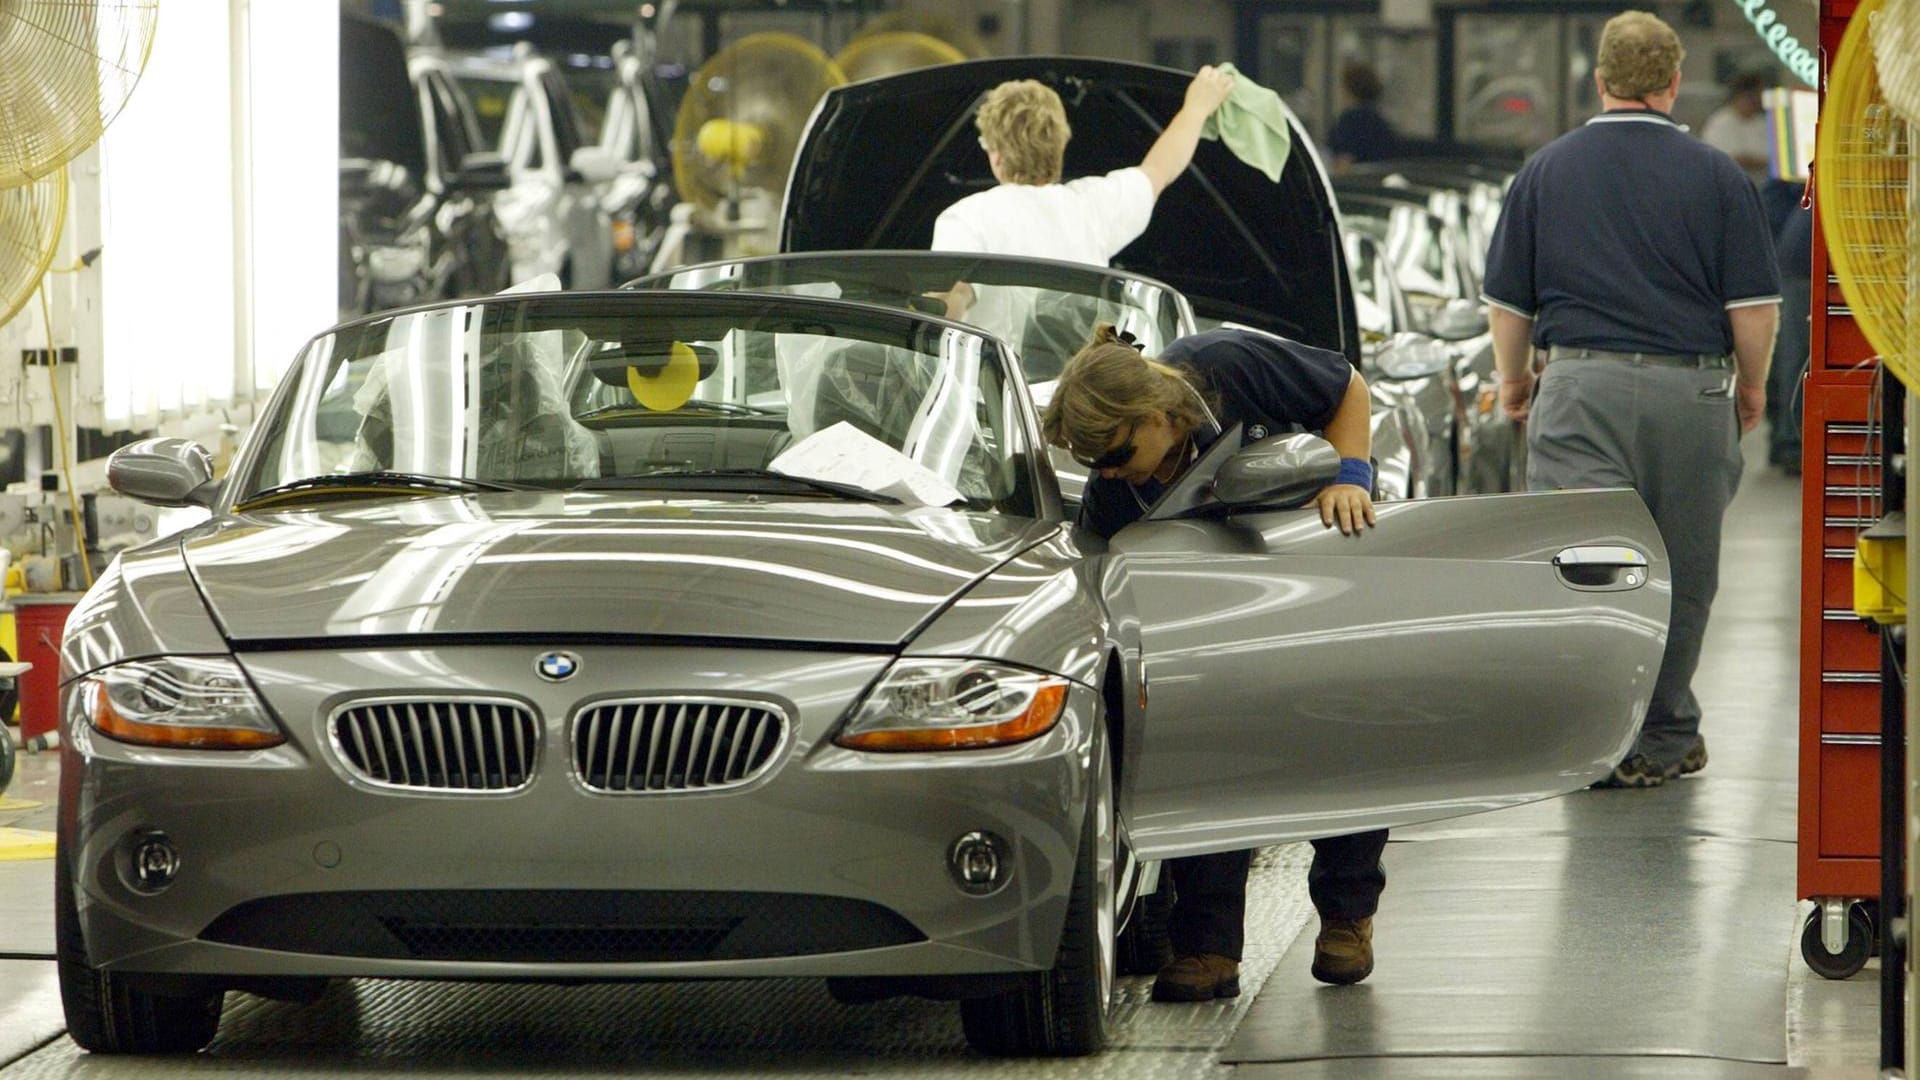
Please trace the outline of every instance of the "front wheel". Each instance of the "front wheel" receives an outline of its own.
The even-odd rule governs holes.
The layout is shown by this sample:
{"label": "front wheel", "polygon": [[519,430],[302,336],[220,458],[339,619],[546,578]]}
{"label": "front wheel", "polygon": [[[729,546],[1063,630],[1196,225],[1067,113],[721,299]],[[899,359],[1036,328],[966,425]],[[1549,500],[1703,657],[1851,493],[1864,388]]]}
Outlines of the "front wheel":
{"label": "front wheel", "polygon": [[970,1045],[982,1052],[998,1056],[1080,1056],[1097,1053],[1106,1046],[1108,1013],[1116,972],[1117,826],[1110,757],[1102,739],[1096,739],[1094,773],[1063,930],[1052,970],[1024,975],[1018,987],[1004,993],[961,1001],[962,1028]]}
{"label": "front wheel", "polygon": [[85,1050],[96,1053],[191,1053],[206,1047],[217,1031],[224,998],[223,992],[190,981],[171,988],[178,993],[163,995],[135,987],[128,976],[101,971],[90,965],[80,927],[65,839],[55,849],[55,915],[57,975],[66,1023],[72,1039]]}

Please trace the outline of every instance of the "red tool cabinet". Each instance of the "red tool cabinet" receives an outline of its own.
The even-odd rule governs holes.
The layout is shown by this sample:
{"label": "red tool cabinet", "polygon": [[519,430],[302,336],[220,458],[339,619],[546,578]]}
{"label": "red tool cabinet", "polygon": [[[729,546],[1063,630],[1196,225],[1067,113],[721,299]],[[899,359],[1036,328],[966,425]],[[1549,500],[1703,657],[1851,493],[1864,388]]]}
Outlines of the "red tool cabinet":
{"label": "red tool cabinet", "polygon": [[[1853,613],[1854,539],[1883,516],[1881,465],[1885,428],[1901,418],[1880,416],[1872,349],[1854,321],[1830,269],[1820,218],[1819,162],[1814,167],[1814,230],[1809,367],[1804,389],[1801,557],[1798,852],[1798,892],[1803,899],[1869,901],[1880,896],[1881,633]],[[1856,5],[1854,0],[1822,0],[1820,36],[1823,55],[1830,64]]]}

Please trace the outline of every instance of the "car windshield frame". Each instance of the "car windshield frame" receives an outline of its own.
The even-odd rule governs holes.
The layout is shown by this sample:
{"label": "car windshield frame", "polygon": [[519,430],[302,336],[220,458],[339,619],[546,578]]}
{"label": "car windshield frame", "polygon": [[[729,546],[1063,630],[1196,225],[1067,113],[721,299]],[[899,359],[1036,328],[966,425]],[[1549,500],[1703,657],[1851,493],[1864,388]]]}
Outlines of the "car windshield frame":
{"label": "car windshield frame", "polygon": [[[375,473],[550,491],[637,490],[771,494],[818,498],[832,492],[765,469],[785,448],[847,421],[896,452],[887,461],[916,462],[961,492],[964,508],[1043,518],[1060,517],[1059,490],[1047,466],[1032,401],[995,340],[965,325],[877,306],[774,294],[608,291],[515,294],[433,303],[353,320],[314,337],[289,369],[237,456],[218,511],[229,512],[264,496],[279,504],[289,489],[322,497],[366,496],[370,488],[303,480]],[[700,354],[701,378],[682,387],[684,404],[645,408],[631,374],[657,344],[671,356]],[[653,460],[670,438],[722,447]],[[546,458],[528,457],[524,432],[537,423]],[[773,383],[749,402],[750,368]],[[374,494],[408,494],[426,485],[385,484]],[[519,403],[510,422],[489,419],[510,398]],[[385,444],[368,435],[370,417],[389,433]]]}
{"label": "car windshield frame", "polygon": [[[1070,333],[1062,323],[1083,323],[1056,310],[1042,314],[1036,305],[1022,313],[997,309],[1020,306],[1016,289],[1059,295],[1060,308],[1070,299],[1104,307],[1092,314],[1092,322],[1112,322],[1136,336],[1145,352],[1156,355],[1195,322],[1189,300],[1172,286],[1143,275],[1082,264],[1036,258],[919,250],[851,251],[790,253],[708,262],[647,275],[624,284],[624,289],[718,292],[765,292],[776,295],[818,295],[794,291],[836,286],[837,298],[936,315],[943,302],[933,297],[962,281],[976,289],[976,307],[953,318],[1003,341],[1013,349],[1030,384],[1057,378],[1061,364],[1091,338],[1091,324],[1083,335]],[[1011,303],[998,304],[983,290],[1002,290]],[[1120,311],[1125,318],[1100,318]]]}

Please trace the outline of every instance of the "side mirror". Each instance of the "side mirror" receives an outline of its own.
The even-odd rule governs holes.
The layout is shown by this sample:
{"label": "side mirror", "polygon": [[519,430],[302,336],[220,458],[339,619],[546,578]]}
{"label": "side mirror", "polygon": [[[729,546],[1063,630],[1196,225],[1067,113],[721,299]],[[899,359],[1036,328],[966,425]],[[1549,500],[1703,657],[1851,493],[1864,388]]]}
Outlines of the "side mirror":
{"label": "side mirror", "polygon": [[581,146],[574,151],[568,162],[569,168],[585,182],[597,184],[608,182],[617,177],[621,170],[620,162],[607,150],[598,146]]}
{"label": "side mirror", "polygon": [[1408,380],[1435,376],[1445,371],[1452,365],[1452,357],[1448,350],[1433,339],[1410,333],[1403,333],[1396,336],[1380,348],[1374,359],[1374,366],[1384,378],[1392,380]]}
{"label": "side mirror", "polygon": [[1489,328],[1489,319],[1483,307],[1473,301],[1458,298],[1449,300],[1432,315],[1428,329],[1435,337],[1450,341],[1464,340],[1485,333]]}
{"label": "side mirror", "polygon": [[1269,437],[1246,447],[1240,446],[1242,425],[1235,423],[1150,507],[1144,520],[1168,520],[1211,509],[1299,504],[1335,479],[1339,473],[1340,455],[1324,438],[1306,434],[1288,434]]}
{"label": "side mirror", "polygon": [[1222,465],[1213,482],[1213,496],[1227,506],[1280,505],[1297,503],[1310,497],[1338,477],[1341,457],[1329,442],[1317,436],[1298,433],[1268,437],[1238,451]]}
{"label": "side mirror", "polygon": [[211,506],[218,496],[221,485],[213,479],[213,458],[204,446],[191,441],[175,438],[154,438],[133,443],[112,453],[107,462],[106,473],[109,486],[118,493],[140,501],[160,506],[175,507],[191,505]]}
{"label": "side mirror", "polygon": [[496,153],[486,152],[474,152],[465,156],[452,182],[455,188],[469,192],[489,192],[503,190],[511,186],[511,177],[506,160]]}

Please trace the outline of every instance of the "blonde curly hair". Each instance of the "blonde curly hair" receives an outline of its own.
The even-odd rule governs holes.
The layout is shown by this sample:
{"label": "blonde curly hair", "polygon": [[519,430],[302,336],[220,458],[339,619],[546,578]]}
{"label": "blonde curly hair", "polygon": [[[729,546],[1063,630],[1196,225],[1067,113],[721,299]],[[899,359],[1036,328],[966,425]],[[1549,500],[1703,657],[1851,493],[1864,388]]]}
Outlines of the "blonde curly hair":
{"label": "blonde curly hair", "polygon": [[1016,184],[1046,185],[1060,180],[1065,148],[1072,134],[1062,101],[1054,90],[1033,79],[1004,82],[988,93],[974,120],[984,146],[999,155],[1003,180]]}
{"label": "blonde curly hair", "polygon": [[1607,94],[1623,100],[1639,100],[1667,89],[1686,55],[1675,31],[1659,17],[1645,11],[1628,10],[1610,19],[1603,28],[1597,51],[1596,68]]}
{"label": "blonde curly hair", "polygon": [[1122,339],[1111,324],[1097,324],[1092,341],[1073,356],[1065,366],[1042,418],[1043,437],[1052,445],[1061,446],[1083,459],[1096,459],[1105,453],[1117,432],[1163,415],[1179,432],[1197,429],[1209,422],[1204,390],[1187,370],[1152,359]]}

